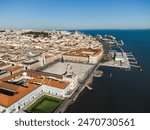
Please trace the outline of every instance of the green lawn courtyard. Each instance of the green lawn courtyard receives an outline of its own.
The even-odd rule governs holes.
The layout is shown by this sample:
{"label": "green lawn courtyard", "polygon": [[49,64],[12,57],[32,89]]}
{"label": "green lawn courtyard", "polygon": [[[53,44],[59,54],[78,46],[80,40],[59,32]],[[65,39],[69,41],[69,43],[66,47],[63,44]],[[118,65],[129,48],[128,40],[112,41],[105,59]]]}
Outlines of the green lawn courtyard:
{"label": "green lawn courtyard", "polygon": [[40,98],[34,103],[25,110],[27,113],[51,113],[55,111],[57,107],[61,104],[63,100],[61,99],[60,99],[53,97],[45,95]]}

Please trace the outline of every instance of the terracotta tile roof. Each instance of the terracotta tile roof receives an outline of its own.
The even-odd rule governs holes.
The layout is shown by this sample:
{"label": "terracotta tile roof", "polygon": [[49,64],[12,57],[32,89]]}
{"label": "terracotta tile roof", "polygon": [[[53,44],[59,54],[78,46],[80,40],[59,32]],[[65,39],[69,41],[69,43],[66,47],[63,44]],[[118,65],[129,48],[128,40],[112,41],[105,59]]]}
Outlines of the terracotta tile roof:
{"label": "terracotta tile roof", "polygon": [[2,63],[1,65],[0,63],[0,67],[3,67],[11,64],[7,63]]}
{"label": "terracotta tile roof", "polygon": [[37,77],[46,76],[48,75],[38,72],[33,72],[27,71],[27,75],[31,77]]}
{"label": "terracotta tile roof", "polygon": [[11,72],[25,68],[22,66],[11,66],[13,67],[9,67],[4,70],[8,71],[12,71]]}
{"label": "terracotta tile roof", "polygon": [[46,79],[39,78],[35,78],[31,80],[28,82],[33,83],[37,83],[35,82],[43,84],[57,88],[61,89],[65,89],[69,84],[68,82],[62,82],[57,80],[51,79],[44,78]]}
{"label": "terracotta tile roof", "polygon": [[22,71],[21,71],[19,72],[18,72],[12,75],[5,77],[1,79],[0,80],[1,81],[6,81],[11,80],[11,79],[16,77],[22,74]]}
{"label": "terracotta tile roof", "polygon": [[[39,83],[54,87],[61,89],[65,89],[69,84],[68,82],[62,82],[57,80],[45,78],[42,78],[43,74],[41,73],[27,72],[28,76],[34,77],[34,78],[22,86],[17,86],[12,84],[6,83],[3,81],[7,81],[11,79],[21,75],[24,72],[23,71],[16,73],[0,80],[0,88],[1,88],[15,92],[18,92],[12,96],[5,95],[1,93],[0,94],[0,105],[1,105],[7,108],[8,107],[22,98],[33,91],[33,90],[37,89],[40,85],[34,83]],[[23,87],[24,86],[26,87]]]}
{"label": "terracotta tile roof", "polygon": [[[8,96],[0,93],[0,105],[1,105],[7,108],[8,107],[16,102],[25,96],[30,93],[34,90],[38,88],[38,85],[27,83],[29,84],[26,84],[24,85],[29,87],[27,88],[19,86],[18,87],[17,91],[18,93],[12,96]],[[12,84],[10,84],[10,87],[12,87]]]}
{"label": "terracotta tile roof", "polygon": [[50,86],[62,89],[64,89],[70,84],[68,82],[64,82],[53,80],[50,82]]}
{"label": "terracotta tile roof", "polygon": [[71,56],[84,57],[89,57],[91,55],[96,55],[100,53],[102,51],[99,49],[79,49],[81,50],[72,51],[68,53],[63,54],[67,56]]}
{"label": "terracotta tile roof", "polygon": [[18,90],[18,86],[16,86],[16,85],[3,82],[0,82],[0,89],[3,89],[15,92],[19,91]]}

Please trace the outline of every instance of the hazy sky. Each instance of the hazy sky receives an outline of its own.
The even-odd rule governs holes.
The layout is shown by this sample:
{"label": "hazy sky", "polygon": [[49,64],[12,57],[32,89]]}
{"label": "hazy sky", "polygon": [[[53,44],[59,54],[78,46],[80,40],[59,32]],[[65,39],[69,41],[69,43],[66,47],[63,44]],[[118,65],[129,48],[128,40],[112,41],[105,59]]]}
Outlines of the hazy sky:
{"label": "hazy sky", "polygon": [[0,28],[5,28],[28,29],[55,29],[143,29],[150,28],[150,0],[0,0]]}

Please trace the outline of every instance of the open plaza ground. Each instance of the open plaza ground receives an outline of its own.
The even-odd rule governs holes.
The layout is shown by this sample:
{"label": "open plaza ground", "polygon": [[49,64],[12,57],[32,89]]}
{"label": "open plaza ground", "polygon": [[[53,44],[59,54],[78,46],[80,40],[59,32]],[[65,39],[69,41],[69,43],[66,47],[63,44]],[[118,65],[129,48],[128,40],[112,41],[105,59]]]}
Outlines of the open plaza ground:
{"label": "open plaza ground", "polygon": [[68,64],[72,67],[72,71],[76,74],[77,74],[79,79],[83,79],[83,78],[87,71],[88,72],[93,66],[93,65],[78,63],[66,62],[62,63],[64,62],[59,62],[51,66],[44,70],[44,72],[52,73],[60,75],[63,75],[66,71],[67,66]]}

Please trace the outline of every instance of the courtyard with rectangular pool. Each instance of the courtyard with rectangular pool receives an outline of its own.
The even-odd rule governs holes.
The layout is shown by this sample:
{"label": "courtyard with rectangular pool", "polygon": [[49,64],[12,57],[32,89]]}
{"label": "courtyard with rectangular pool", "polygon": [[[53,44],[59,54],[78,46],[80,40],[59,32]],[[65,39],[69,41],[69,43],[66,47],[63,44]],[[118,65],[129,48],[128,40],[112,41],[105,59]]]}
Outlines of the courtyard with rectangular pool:
{"label": "courtyard with rectangular pool", "polygon": [[62,102],[64,100],[60,99],[46,95],[45,95],[41,97],[26,109],[25,112],[30,113],[50,113],[54,112],[57,108]]}

